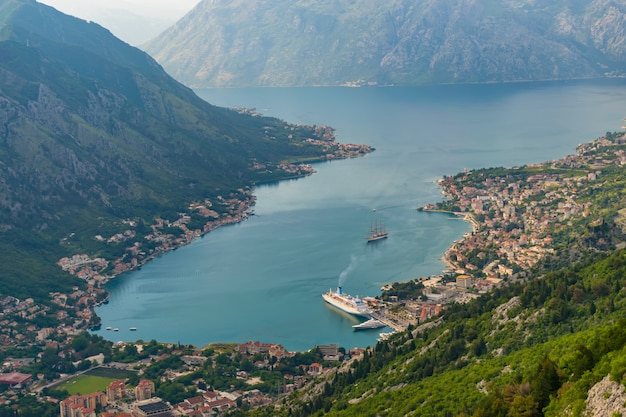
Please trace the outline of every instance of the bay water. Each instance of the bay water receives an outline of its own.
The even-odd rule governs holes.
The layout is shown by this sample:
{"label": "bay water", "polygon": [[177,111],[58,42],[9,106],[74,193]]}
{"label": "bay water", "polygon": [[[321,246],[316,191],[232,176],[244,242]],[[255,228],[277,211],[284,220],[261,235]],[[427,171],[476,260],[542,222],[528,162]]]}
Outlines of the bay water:
{"label": "bay water", "polygon": [[[106,285],[111,300],[95,310],[102,319],[102,329],[95,332],[112,341],[154,340],[202,346],[214,342],[247,342],[280,343],[289,350],[305,351],[319,344],[336,343],[346,348],[373,346],[381,330],[354,332],[350,326],[359,321],[325,304],[320,295],[341,283],[346,293],[362,296],[378,296],[382,285],[441,273],[444,268],[440,258],[450,245],[471,229],[467,223],[445,214],[417,212],[416,207],[443,199],[435,181],[441,177],[472,168],[521,165],[555,159],[573,153],[577,144],[593,140],[608,131],[620,131],[626,111],[626,80],[417,87],[336,88],[262,88],[197,90],[197,95],[218,106],[256,108],[261,113],[295,123],[336,127],[338,142],[371,144],[377,151],[362,158],[315,164],[316,175],[256,187],[255,215],[243,223],[218,229],[190,244],[161,256],[137,270],[118,277]],[[373,220],[383,221],[390,238],[370,245],[364,239]],[[106,331],[109,326],[120,331]]]}

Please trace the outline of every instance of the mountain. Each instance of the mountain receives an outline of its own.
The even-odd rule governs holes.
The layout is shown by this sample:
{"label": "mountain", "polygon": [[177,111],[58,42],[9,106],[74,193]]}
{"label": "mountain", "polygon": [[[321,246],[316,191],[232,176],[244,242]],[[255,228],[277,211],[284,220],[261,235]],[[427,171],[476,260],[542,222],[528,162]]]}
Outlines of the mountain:
{"label": "mountain", "polygon": [[172,79],[149,55],[121,41],[99,25],[64,15],[54,9],[31,0],[0,0],[0,264],[0,295],[36,296],[79,282],[55,264],[62,258],[85,254],[81,261],[68,261],[63,268],[75,271],[77,264],[89,265],[88,271],[81,272],[86,279],[114,273],[139,265],[153,255],[210,229],[235,217],[252,201],[250,188],[254,183],[307,174],[306,170],[287,162],[317,158],[333,151],[332,131],[323,127],[293,126],[279,120],[213,106],[200,99],[191,90]]}
{"label": "mountain", "polygon": [[626,68],[625,21],[626,1],[594,0],[590,1],[570,0],[556,2],[549,0],[393,0],[382,2],[367,0],[261,0],[253,2],[241,0],[203,0],[180,21],[144,46],[175,78],[192,87],[286,86],[454,83],[498,82],[586,78],[624,75]]}

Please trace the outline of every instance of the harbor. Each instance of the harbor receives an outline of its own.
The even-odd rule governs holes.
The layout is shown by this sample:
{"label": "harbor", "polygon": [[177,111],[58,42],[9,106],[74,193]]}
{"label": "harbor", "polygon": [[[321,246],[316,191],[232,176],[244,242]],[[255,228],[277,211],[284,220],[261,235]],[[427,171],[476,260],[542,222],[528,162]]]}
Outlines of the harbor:
{"label": "harbor", "polygon": [[407,326],[396,321],[390,318],[382,311],[371,311],[373,312],[369,315],[373,318],[384,324],[386,326],[392,329],[397,332],[406,330]]}
{"label": "harbor", "polygon": [[[323,299],[329,304],[339,310],[360,318],[366,318],[366,321],[352,326],[354,330],[363,330],[379,328],[384,326],[391,328],[395,331],[404,331],[412,321],[408,316],[403,320],[399,318],[392,318],[388,313],[389,309],[375,299],[370,297],[362,299],[357,296],[353,296],[345,293],[340,285],[336,291],[329,290],[327,293],[322,294]],[[413,320],[417,322],[417,316]]]}
{"label": "harbor", "polygon": [[[316,174],[305,178],[255,187],[255,215],[236,225],[217,229],[192,243],[163,255],[107,284],[110,301],[95,308],[103,327],[94,333],[113,341],[143,339],[202,346],[213,341],[270,340],[295,351],[305,351],[315,344],[335,343],[345,347],[373,345],[378,331],[355,331],[350,327],[360,321],[336,313],[319,295],[338,285],[338,273],[352,265],[343,284],[346,293],[378,296],[383,285],[441,273],[447,267],[440,259],[456,240],[471,232],[471,225],[445,213],[419,212],[414,208],[443,199],[436,183],[442,176],[486,166],[513,166],[562,157],[571,152],[582,139],[595,137],[624,117],[623,108],[616,105],[615,96],[623,94],[623,87],[590,83],[594,87],[543,85],[531,91],[513,83],[495,92],[488,86],[468,86],[426,90],[397,88],[381,89],[231,89],[206,91],[206,97],[220,105],[265,109],[263,113],[299,123],[323,121],[340,131],[339,140],[356,138],[377,150],[364,158],[315,165]],[[389,238],[367,245],[365,239],[374,216],[383,219]],[[564,132],[557,137],[529,131],[541,127],[543,118],[549,122],[550,132]],[[592,108],[570,108],[583,98],[593,100]],[[399,325],[403,324],[391,310],[388,314]],[[428,317],[436,306],[422,308]],[[441,127],[451,130],[441,139]],[[108,326],[120,328],[118,332],[104,330]],[[492,134],[499,131],[518,138]],[[524,111],[511,112],[509,105]],[[578,115],[572,124],[571,112]]]}

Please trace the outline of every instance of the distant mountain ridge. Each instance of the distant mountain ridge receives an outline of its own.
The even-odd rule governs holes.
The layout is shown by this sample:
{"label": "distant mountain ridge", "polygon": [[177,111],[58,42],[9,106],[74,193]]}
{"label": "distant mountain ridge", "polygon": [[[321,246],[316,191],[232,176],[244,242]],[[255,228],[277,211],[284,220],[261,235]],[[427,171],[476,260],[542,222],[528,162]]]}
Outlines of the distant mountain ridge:
{"label": "distant mountain ridge", "polygon": [[41,0],[40,2],[51,6],[66,14],[97,23],[105,27],[118,37],[134,46],[142,44],[152,39],[173,24],[196,4],[197,0],[181,0],[164,4],[156,4],[145,7],[150,3],[145,0],[141,3],[122,0],[91,0],[87,1],[65,0]]}
{"label": "distant mountain ridge", "polygon": [[262,0],[251,2],[240,0],[203,0],[179,22],[145,45],[145,50],[157,59],[172,76],[190,87],[285,86],[460,83],[521,81],[587,78],[625,75],[626,71],[626,1],[595,0],[591,1],[571,0],[557,2],[542,0],[394,0],[383,2],[364,0],[324,0],[320,1]]}
{"label": "distant mountain ridge", "polygon": [[[147,54],[122,42],[101,26],[65,15],[50,7],[28,0],[0,0],[0,263],[0,294],[17,296],[45,294],[73,281],[55,263],[63,257],[81,254],[112,260],[130,256],[129,250],[146,258],[155,248],[155,243],[142,240],[150,232],[156,217],[173,223],[189,211],[187,230],[173,227],[174,235],[201,232],[208,219],[190,210],[191,203],[213,204],[211,216],[221,218],[219,203],[222,196],[234,200],[257,181],[282,178],[295,175],[281,168],[281,162],[315,158],[330,152],[308,139],[318,139],[314,127],[293,126],[276,119],[246,114],[210,105],[172,78]],[[122,242],[104,239],[119,233],[128,233]]]}

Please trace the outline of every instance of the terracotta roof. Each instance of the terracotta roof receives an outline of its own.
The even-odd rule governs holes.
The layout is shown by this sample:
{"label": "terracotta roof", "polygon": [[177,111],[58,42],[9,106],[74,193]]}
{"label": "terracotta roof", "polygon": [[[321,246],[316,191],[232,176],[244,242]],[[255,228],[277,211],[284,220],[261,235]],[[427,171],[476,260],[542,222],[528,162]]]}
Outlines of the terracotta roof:
{"label": "terracotta roof", "polygon": [[22,384],[33,377],[29,374],[25,374],[17,372],[11,372],[13,373],[0,374],[0,384],[14,385],[18,384]]}

